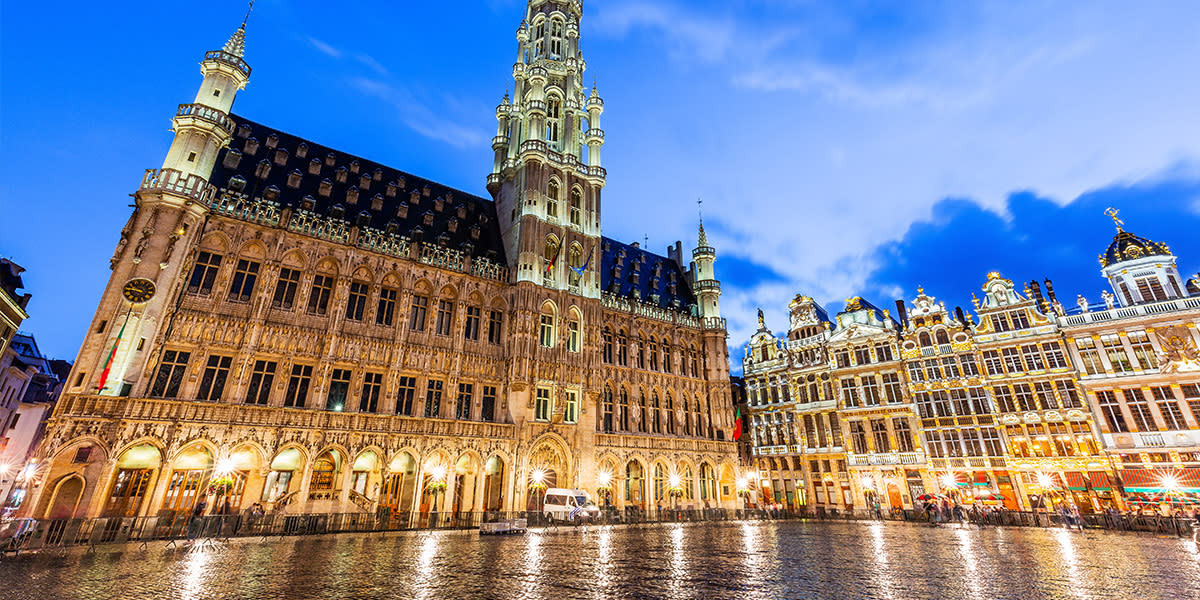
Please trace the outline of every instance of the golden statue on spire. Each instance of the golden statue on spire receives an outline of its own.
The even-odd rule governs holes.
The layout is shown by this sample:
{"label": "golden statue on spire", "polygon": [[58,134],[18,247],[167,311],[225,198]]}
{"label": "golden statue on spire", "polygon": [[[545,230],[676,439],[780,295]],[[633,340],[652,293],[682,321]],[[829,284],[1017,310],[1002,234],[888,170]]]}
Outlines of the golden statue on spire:
{"label": "golden statue on spire", "polygon": [[1123,232],[1123,227],[1124,221],[1118,217],[1120,210],[1110,207],[1104,211],[1104,214],[1108,216],[1112,219],[1118,230],[1118,232]]}

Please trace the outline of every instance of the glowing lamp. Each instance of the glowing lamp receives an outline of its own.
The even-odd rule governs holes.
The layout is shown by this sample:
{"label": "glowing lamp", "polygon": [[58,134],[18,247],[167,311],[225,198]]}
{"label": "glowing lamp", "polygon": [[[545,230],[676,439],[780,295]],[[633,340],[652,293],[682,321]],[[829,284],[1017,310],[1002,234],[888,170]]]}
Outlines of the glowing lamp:
{"label": "glowing lamp", "polygon": [[955,487],[957,484],[957,479],[955,475],[951,473],[946,473],[948,474],[943,475],[940,480],[943,488],[947,489]]}
{"label": "glowing lamp", "polygon": [[737,487],[740,489],[745,489],[748,487],[749,483],[748,479],[744,477],[737,479]]}
{"label": "glowing lamp", "polygon": [[671,474],[669,478],[669,482],[671,487],[679,487],[681,483],[681,479],[679,475],[675,474]]}
{"label": "glowing lamp", "polygon": [[1178,477],[1174,475],[1166,475],[1161,478],[1160,485],[1165,491],[1172,492],[1176,492],[1180,490]]}
{"label": "glowing lamp", "polygon": [[539,485],[544,484],[546,477],[546,473],[544,469],[538,468],[533,470],[531,474],[531,479],[533,483]]}
{"label": "glowing lamp", "polygon": [[438,481],[442,480],[446,477],[447,471],[446,467],[442,465],[434,465],[430,470],[430,474],[433,479]]}
{"label": "glowing lamp", "polygon": [[218,460],[214,469],[214,474],[219,477],[231,474],[234,472],[236,466],[233,460],[229,458],[223,458]]}
{"label": "glowing lamp", "polygon": [[597,485],[602,488],[607,487],[611,484],[612,476],[611,472],[605,471],[600,471],[597,476]]}
{"label": "glowing lamp", "polygon": [[1054,486],[1054,482],[1053,478],[1049,475],[1045,473],[1037,473],[1037,479],[1038,485],[1044,489],[1052,489]]}

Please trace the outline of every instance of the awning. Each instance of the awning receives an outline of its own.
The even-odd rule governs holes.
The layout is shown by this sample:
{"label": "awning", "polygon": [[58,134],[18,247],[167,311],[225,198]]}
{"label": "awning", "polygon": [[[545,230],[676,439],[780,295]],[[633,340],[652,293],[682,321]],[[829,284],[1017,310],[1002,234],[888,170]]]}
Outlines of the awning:
{"label": "awning", "polygon": [[[1170,491],[1196,493],[1200,491],[1200,469],[1194,468],[1184,469],[1123,469],[1119,471],[1126,492],[1138,492],[1161,493]],[[1174,485],[1169,488],[1167,484],[1173,481]]]}
{"label": "awning", "polygon": [[1068,490],[1079,491],[1086,491],[1087,488],[1084,482],[1082,473],[1078,472],[1065,472],[1066,480],[1066,487]]}
{"label": "awning", "polygon": [[987,472],[974,472],[973,478],[972,485],[977,486],[990,486],[990,479]]}
{"label": "awning", "polygon": [[1094,490],[1111,490],[1111,482],[1107,472],[1099,472],[1093,471],[1088,473],[1088,479],[1091,486]]}

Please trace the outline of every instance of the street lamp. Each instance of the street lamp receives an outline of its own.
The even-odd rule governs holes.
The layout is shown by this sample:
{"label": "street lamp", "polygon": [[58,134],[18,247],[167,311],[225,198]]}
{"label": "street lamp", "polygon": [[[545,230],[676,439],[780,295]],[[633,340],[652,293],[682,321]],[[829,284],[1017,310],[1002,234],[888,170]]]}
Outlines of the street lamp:
{"label": "street lamp", "polygon": [[603,470],[597,473],[597,491],[604,499],[605,506],[608,506],[610,502],[610,498],[612,479],[612,472],[605,470]]}

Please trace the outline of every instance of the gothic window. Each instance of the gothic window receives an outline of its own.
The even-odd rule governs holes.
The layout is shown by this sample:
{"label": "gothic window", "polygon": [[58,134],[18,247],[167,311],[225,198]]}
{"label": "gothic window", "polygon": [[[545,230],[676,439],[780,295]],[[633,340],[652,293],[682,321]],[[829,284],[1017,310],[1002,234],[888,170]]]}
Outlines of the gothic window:
{"label": "gothic window", "polygon": [[553,348],[555,339],[555,316],[553,307],[549,305],[545,305],[542,310],[539,320],[539,341],[541,346],[547,348]]}
{"label": "gothic window", "polygon": [[219,401],[223,394],[224,387],[227,381],[233,357],[214,355],[209,357],[202,376],[196,399],[204,401]]}
{"label": "gothic window", "polygon": [[293,365],[289,379],[284,401],[284,406],[288,407],[301,408],[305,406],[308,392],[310,386],[313,369],[311,365],[298,365]]}
{"label": "gothic window", "polygon": [[[557,179],[550,179],[550,186],[546,186],[546,215],[554,218],[558,218],[558,197],[559,191]],[[554,245],[554,251],[558,251],[557,239]]]}
{"label": "gothic window", "polygon": [[635,345],[635,350],[636,367],[639,369],[645,369],[645,340],[639,336],[639,338]]}
{"label": "gothic window", "polygon": [[651,429],[653,433],[658,434],[662,433],[662,408],[659,396],[656,390],[652,394],[652,402],[651,406],[652,410],[652,420]]}
{"label": "gothic window", "polygon": [[669,341],[664,338],[662,348],[662,357],[663,371],[667,373],[672,373],[672,356]]}
{"label": "gothic window", "polygon": [[673,435],[676,433],[675,428],[676,415],[675,414],[673,400],[671,394],[668,392],[665,397],[666,434]]}
{"label": "gothic window", "polygon": [[564,407],[564,414],[563,421],[566,423],[576,423],[578,416],[578,392],[569,389],[566,393],[566,399]]}
{"label": "gothic window", "polygon": [[355,321],[363,321],[369,287],[366,283],[355,281],[350,284],[346,313],[346,318]]}
{"label": "gothic window", "polygon": [[246,395],[245,402],[250,404],[267,405],[277,365],[275,361],[256,360],[254,364]]}
{"label": "gothic window", "polygon": [[537,388],[536,392],[535,407],[535,419],[539,421],[549,421],[552,413],[552,409],[551,390],[547,388]]}
{"label": "gothic window", "polygon": [[556,19],[551,22],[550,41],[550,57],[557,59],[562,57],[563,49],[563,23]]}
{"label": "gothic window", "polygon": [[572,189],[570,196],[569,215],[571,225],[580,226],[581,224],[582,200],[582,193],[578,187]]}
{"label": "gothic window", "polygon": [[424,331],[426,318],[429,302],[429,296],[414,295],[411,303],[409,324],[412,331]]}
{"label": "gothic window", "polygon": [[647,402],[645,392],[644,390],[640,390],[638,400],[638,431],[641,433],[646,433],[647,429]]}
{"label": "gothic window", "polygon": [[602,415],[601,424],[601,431],[607,433],[613,432],[614,423],[613,419],[614,415],[614,401],[612,389],[606,385],[603,391],[603,395],[601,411]]}
{"label": "gothic window", "polygon": [[581,275],[579,271],[583,265],[583,252],[582,247],[578,244],[572,244],[568,254],[568,263],[571,268],[568,273],[569,284],[573,287],[577,287],[580,285]]}
{"label": "gothic window", "polygon": [[332,292],[333,284],[333,277],[324,275],[316,275],[314,278],[312,288],[309,295],[307,310],[310,314],[321,315],[325,315],[328,308],[328,303]]}
{"label": "gothic window", "polygon": [[190,357],[190,352],[167,350],[164,354],[149,395],[153,397],[176,398]]}
{"label": "gothic window", "polygon": [[572,353],[580,353],[582,342],[582,336],[581,323],[577,314],[572,314],[568,322],[568,351]]}
{"label": "gothic window", "polygon": [[378,411],[378,402],[382,386],[383,373],[378,373],[366,372],[364,376],[362,391],[359,401],[359,408],[360,412],[371,412],[373,413]]}
{"label": "gothic window", "polygon": [[460,383],[458,387],[458,392],[455,405],[455,418],[461,420],[470,420],[471,403],[473,398],[473,384],[469,383]]}
{"label": "gothic window", "polygon": [[428,418],[439,418],[444,382],[432,379],[427,382],[424,416]]}
{"label": "gothic window", "polygon": [[416,389],[416,378],[408,376],[400,376],[398,382],[398,389],[396,403],[396,414],[410,416],[413,414],[413,407]]}
{"label": "gothic window", "polygon": [[466,317],[464,327],[464,339],[475,341],[479,340],[480,323],[482,312],[481,307],[475,306],[468,306],[466,310]]}
{"label": "gothic window", "polygon": [[620,366],[628,366],[628,357],[629,343],[627,335],[624,330],[620,330],[617,337],[617,364]]}
{"label": "gothic window", "polygon": [[561,101],[556,97],[550,97],[547,103],[546,140],[550,142],[559,142],[560,115],[561,111]]}
{"label": "gothic window", "polygon": [[435,329],[436,334],[442,336],[449,336],[451,332],[453,317],[453,302],[448,300],[439,300],[437,310]]}
{"label": "gothic window", "polygon": [[242,259],[238,260],[228,296],[229,300],[235,302],[247,302],[250,300],[260,267],[260,263]]}
{"label": "gothic window", "polygon": [[344,411],[352,372],[348,369],[332,369],[331,378],[326,401],[326,410],[335,411]]}
{"label": "gothic window", "polygon": [[614,342],[612,333],[606,325],[602,333],[603,344],[602,359],[605,364],[613,364],[614,360]]}
{"label": "gothic window", "polygon": [[657,371],[658,369],[658,360],[659,356],[658,347],[655,338],[651,337],[647,345],[649,350],[649,369]]}
{"label": "gothic window", "polygon": [[482,386],[481,410],[480,419],[489,422],[495,420],[495,410],[497,394],[496,386]]}
{"label": "gothic window", "polygon": [[560,248],[560,243],[555,236],[551,235],[546,238],[543,257],[544,263],[544,278],[552,280],[554,278],[556,265]]}
{"label": "gothic window", "polygon": [[300,277],[300,271],[295,269],[281,268],[280,273],[274,293],[271,306],[286,310],[290,310],[294,303]]}
{"label": "gothic window", "polygon": [[217,254],[201,251],[199,253],[189,281],[188,293],[197,295],[206,296],[210,293],[223,257]]}
{"label": "gothic window", "polygon": [[624,388],[620,388],[619,392],[617,410],[617,428],[621,431],[629,431],[629,405],[628,390]]}
{"label": "gothic window", "polygon": [[393,326],[395,309],[397,297],[397,290],[389,288],[382,288],[380,292],[376,315],[376,323],[380,325],[389,326]]}
{"label": "gothic window", "polygon": [[502,313],[498,310],[492,310],[489,312],[488,335],[488,343],[497,345],[501,343],[502,320]]}
{"label": "gothic window", "polygon": [[543,47],[545,43],[546,31],[545,20],[539,20],[534,27],[533,43],[534,49],[534,58],[536,58],[542,54]]}

